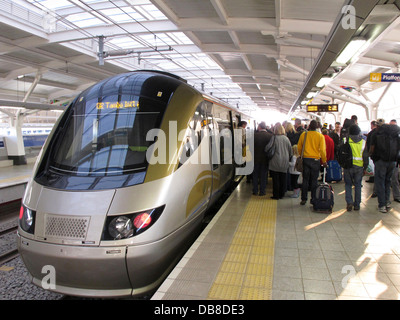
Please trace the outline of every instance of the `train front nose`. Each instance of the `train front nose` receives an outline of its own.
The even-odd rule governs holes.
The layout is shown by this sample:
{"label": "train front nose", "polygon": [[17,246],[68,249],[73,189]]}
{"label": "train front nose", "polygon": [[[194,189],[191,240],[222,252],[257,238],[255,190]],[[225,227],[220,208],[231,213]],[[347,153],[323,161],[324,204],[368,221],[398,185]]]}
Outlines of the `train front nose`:
{"label": "train front nose", "polygon": [[36,194],[40,195],[36,200],[32,197],[24,199],[24,205],[37,212],[34,219],[34,233],[26,232],[19,228],[18,245],[21,256],[36,285],[42,286],[47,270],[54,270],[55,287],[54,291],[72,295],[107,296],[117,296],[130,295],[132,290],[126,268],[126,246],[118,246],[100,247],[100,243],[107,212],[114,195],[114,190],[91,192],[64,192],[48,189],[34,184],[32,188],[32,195]]}
{"label": "train front nose", "polygon": [[[125,256],[126,247],[112,247],[108,248],[77,246],[70,246],[50,244],[24,238],[23,236],[19,235],[18,240],[20,253],[23,260],[32,277],[33,283],[44,288],[69,295],[86,296],[130,296],[132,291],[126,269]],[[51,281],[54,281],[54,287],[50,287]]]}

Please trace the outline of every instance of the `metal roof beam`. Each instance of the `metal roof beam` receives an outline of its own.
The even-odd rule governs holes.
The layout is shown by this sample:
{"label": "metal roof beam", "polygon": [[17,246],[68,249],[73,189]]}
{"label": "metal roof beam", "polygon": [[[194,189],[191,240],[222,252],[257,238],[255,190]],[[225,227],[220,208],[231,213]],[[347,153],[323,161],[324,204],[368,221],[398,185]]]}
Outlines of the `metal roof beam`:
{"label": "metal roof beam", "polygon": [[355,23],[355,29],[350,28],[346,29],[343,26],[342,22],[347,16],[347,12],[340,12],[328,36],[323,48],[320,53],[310,73],[307,78],[303,87],[297,99],[293,104],[288,114],[292,113],[295,109],[316,84],[332,63],[349,42],[353,36],[357,33],[358,28],[362,25],[374,8],[381,1],[377,0],[346,0],[343,6],[350,5],[356,10],[357,16],[354,17]]}
{"label": "metal roof beam", "polygon": [[211,3],[218,15],[224,25],[228,25],[229,21],[229,18],[227,14],[223,5],[222,5],[220,0],[210,0]]}
{"label": "metal roof beam", "polygon": [[224,24],[223,22],[208,18],[185,18],[178,21],[178,26],[173,22],[167,20],[149,21],[141,21],[140,24],[136,22],[122,23],[118,25],[104,25],[85,28],[85,33],[79,30],[69,30],[51,33],[47,37],[50,43],[59,43],[87,39],[89,34],[93,35],[93,38],[99,35],[103,35],[107,37],[113,37],[126,35],[126,31],[135,35],[148,34],[149,30],[154,33],[164,32],[211,31],[249,31],[269,33],[274,32],[291,32],[311,34],[324,35],[328,34],[332,24],[330,22],[306,20],[288,19],[281,19],[281,27],[278,29],[275,24],[275,19],[264,19],[256,20],[249,18],[229,18],[229,24]]}

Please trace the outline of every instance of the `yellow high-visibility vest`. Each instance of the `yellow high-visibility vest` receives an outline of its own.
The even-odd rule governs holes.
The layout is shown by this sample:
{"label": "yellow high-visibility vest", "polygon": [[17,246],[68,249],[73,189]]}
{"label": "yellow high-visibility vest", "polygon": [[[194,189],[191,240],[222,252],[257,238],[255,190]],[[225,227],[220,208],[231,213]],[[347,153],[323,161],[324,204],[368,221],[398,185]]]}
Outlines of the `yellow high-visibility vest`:
{"label": "yellow high-visibility vest", "polygon": [[358,167],[363,167],[363,156],[362,158],[363,150],[365,145],[365,141],[363,139],[356,143],[350,138],[349,139],[349,143],[352,151],[353,159],[353,165],[360,166]]}

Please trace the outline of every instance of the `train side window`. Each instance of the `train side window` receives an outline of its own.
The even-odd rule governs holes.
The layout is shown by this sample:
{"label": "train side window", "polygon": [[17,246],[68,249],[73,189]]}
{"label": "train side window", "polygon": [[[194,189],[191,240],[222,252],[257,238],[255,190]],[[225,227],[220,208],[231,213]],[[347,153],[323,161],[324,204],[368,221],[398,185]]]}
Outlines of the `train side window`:
{"label": "train side window", "polygon": [[220,161],[221,165],[228,164],[232,164],[232,136],[231,117],[228,109],[215,105],[214,106],[214,119],[218,125],[218,130],[220,145]]}
{"label": "train side window", "polygon": [[206,109],[203,101],[198,106],[192,118],[189,122],[189,125],[186,131],[184,139],[185,139],[185,143],[180,158],[180,162],[179,166],[185,163],[189,157],[191,157],[201,143],[203,136],[202,130],[206,128],[207,118],[206,113]]}

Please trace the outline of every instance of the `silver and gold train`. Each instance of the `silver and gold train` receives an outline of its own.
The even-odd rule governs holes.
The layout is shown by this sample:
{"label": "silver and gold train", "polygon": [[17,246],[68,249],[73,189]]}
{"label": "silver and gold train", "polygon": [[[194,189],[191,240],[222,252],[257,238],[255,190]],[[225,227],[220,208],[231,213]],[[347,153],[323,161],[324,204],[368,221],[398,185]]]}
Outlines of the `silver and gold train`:
{"label": "silver and gold train", "polygon": [[[226,104],[196,90],[179,77],[164,72],[136,71],[109,78],[94,85],[83,92],[75,99],[60,118],[48,138],[40,154],[24,196],[19,218],[18,249],[35,285],[43,286],[44,278],[56,282],[46,286],[52,290],[69,295],[107,297],[140,296],[150,293],[158,287],[187,248],[200,225],[206,211],[220,195],[235,175],[234,144],[240,142],[227,143],[222,135],[233,131],[241,120],[250,120],[247,116]],[[46,277],[51,270],[55,273],[53,278]]]}

